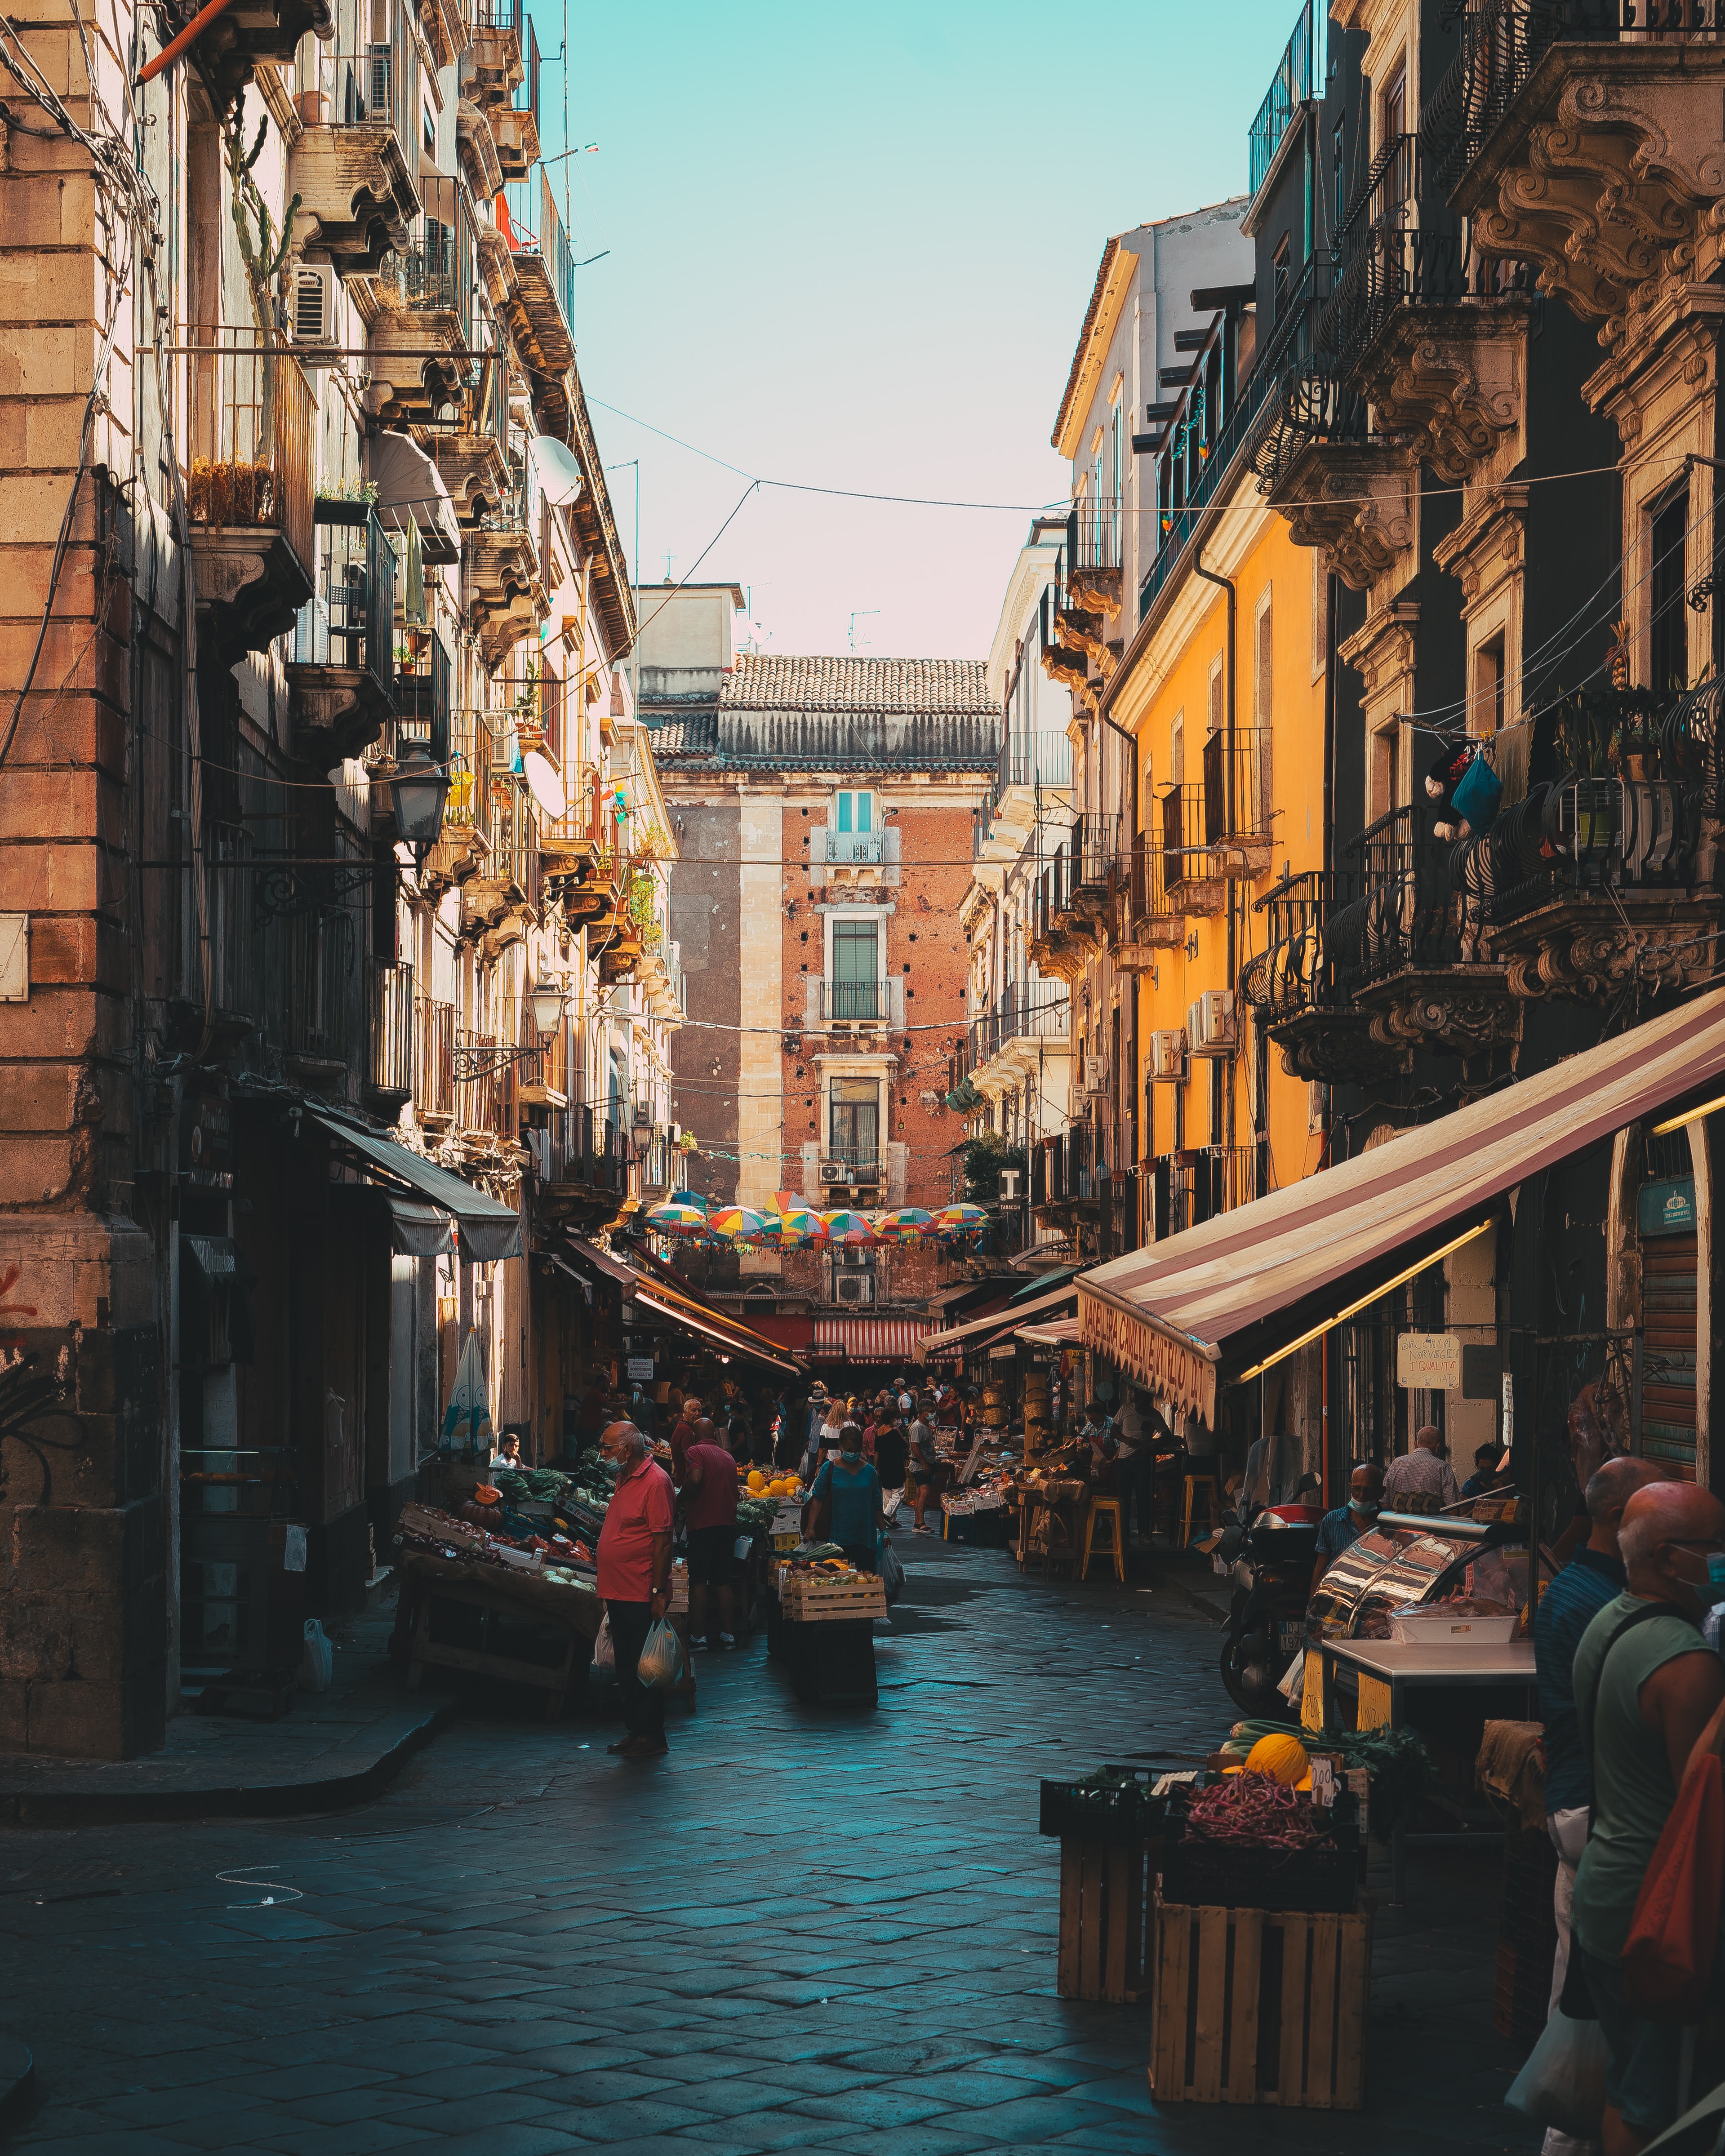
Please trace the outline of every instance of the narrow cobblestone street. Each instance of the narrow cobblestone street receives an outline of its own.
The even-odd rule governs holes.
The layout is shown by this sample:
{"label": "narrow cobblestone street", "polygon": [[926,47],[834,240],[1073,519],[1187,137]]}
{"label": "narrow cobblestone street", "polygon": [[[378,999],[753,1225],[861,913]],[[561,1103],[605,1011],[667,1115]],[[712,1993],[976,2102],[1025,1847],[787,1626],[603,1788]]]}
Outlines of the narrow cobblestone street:
{"label": "narrow cobblestone street", "polygon": [[1419,1862],[1409,1908],[1380,1914],[1364,2113],[1157,2111],[1147,2092],[1144,2010],[1065,2003],[1054,1995],[1059,1850],[1035,1835],[1038,1779],[1117,1758],[1198,1756],[1231,1715],[1215,1671],[1217,1633],[1175,1585],[1078,1588],[1021,1578],[1009,1556],[904,1537],[911,1580],[879,1655],[882,1701],[872,1717],[823,1715],[798,1707],[761,1640],[702,1667],[699,1711],[673,1710],[668,1759],[625,1768],[605,1754],[611,1724],[598,1714],[550,1727],[501,1701],[464,1715],[369,1806],[317,1819],[6,1833],[0,1843],[0,1913],[18,2034],[37,2051],[41,2098],[18,2147],[121,2156],[234,2148],[317,2156],[384,2150],[539,2156],[588,2145],[631,2156],[660,2151],[1076,2149],[1224,2153],[1276,2141],[1287,2151],[1528,2150],[1538,2140],[1500,2106],[1514,2062],[1491,2029],[1494,1881],[1486,1860]]}

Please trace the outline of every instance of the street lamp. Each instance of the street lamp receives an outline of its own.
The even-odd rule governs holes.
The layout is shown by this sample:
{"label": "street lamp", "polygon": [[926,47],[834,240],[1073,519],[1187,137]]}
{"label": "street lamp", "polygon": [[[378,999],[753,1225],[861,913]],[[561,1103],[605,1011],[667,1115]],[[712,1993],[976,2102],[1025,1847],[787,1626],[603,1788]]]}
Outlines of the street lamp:
{"label": "street lamp", "polygon": [[402,841],[425,849],[435,843],[439,834],[449,783],[447,769],[434,762],[422,748],[412,748],[389,783],[397,832]]}
{"label": "street lamp", "polygon": [[458,1082],[469,1082],[495,1073],[511,1063],[539,1057],[545,1045],[561,1029],[567,1002],[566,991],[548,979],[541,978],[528,994],[527,1002],[536,1038],[535,1043],[512,1047],[458,1044],[453,1050],[453,1075]]}

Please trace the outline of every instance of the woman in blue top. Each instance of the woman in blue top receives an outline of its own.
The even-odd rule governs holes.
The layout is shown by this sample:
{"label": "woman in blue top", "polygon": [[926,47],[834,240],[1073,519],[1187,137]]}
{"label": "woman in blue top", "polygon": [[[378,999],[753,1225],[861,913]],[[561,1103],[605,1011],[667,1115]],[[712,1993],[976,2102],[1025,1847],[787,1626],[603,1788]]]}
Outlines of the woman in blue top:
{"label": "woman in blue top", "polygon": [[876,1571],[878,1538],[885,1526],[880,1479],[875,1467],[863,1460],[861,1429],[848,1421],[839,1432],[838,1460],[824,1462],[810,1496],[815,1509],[815,1538],[837,1542],[847,1559],[861,1570]]}

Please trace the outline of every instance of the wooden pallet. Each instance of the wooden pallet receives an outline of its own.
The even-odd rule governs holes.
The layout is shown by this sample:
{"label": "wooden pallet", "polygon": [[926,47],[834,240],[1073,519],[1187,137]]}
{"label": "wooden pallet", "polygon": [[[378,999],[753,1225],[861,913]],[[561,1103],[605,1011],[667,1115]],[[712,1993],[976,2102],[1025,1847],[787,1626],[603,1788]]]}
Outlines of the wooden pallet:
{"label": "wooden pallet", "polygon": [[1371,1964],[1371,1912],[1368,1906],[1349,1916],[1164,1904],[1158,1893],[1154,1902],[1155,1989],[1149,2080],[1156,2101],[1275,2104],[1287,2107],[1358,2109],[1363,2102],[1363,2042]]}
{"label": "wooden pallet", "polygon": [[1056,1989],[1060,1997],[1133,2004],[1149,1996],[1151,1969],[1146,1957],[1153,1932],[1146,1900],[1147,1880],[1153,1880],[1161,1840],[1101,1841],[1062,1836],[1060,1845],[1061,1876]]}

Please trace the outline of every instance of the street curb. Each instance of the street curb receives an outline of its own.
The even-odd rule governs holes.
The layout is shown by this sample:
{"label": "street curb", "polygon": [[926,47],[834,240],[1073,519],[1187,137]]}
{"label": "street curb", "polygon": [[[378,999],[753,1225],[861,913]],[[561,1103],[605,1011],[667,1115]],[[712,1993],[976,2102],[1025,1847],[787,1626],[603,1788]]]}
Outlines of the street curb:
{"label": "street curb", "polygon": [[28,2047],[15,2040],[0,2036],[0,2133],[20,2125],[36,2097],[33,2056]]}
{"label": "street curb", "polygon": [[1228,1613],[1204,1594],[1183,1581],[1177,1580],[1173,1583],[1192,1607],[1219,1629],[1228,1623]]}
{"label": "street curb", "polygon": [[71,1827],[114,1824],[182,1822],[213,1817],[276,1818],[350,1807],[372,1799],[393,1780],[408,1760],[454,1718],[459,1703],[451,1698],[432,1709],[367,1767],[354,1773],[302,1782],[197,1789],[107,1791],[71,1789],[0,1792],[0,1826]]}

